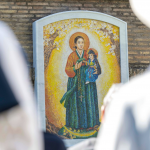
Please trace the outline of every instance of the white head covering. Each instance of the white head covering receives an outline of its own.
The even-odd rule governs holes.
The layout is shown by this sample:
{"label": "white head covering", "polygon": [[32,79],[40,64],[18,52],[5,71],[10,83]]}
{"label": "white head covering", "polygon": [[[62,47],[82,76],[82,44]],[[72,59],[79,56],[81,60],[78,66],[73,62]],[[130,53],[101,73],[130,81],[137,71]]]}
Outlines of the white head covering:
{"label": "white head covering", "polygon": [[28,72],[27,65],[22,53],[20,44],[19,43],[12,31],[11,31],[7,25],[2,22],[0,22],[0,68],[4,74],[7,81],[15,97],[19,104],[1,113],[0,114],[0,149],[3,150],[7,150],[11,149],[16,150],[42,150],[43,148],[42,138],[37,124],[37,117],[35,107],[35,100],[33,94],[32,87],[30,83]]}
{"label": "white head covering", "polygon": [[150,148],[150,94],[150,72],[148,72],[144,74],[133,79],[128,83],[121,87],[118,92],[113,95],[111,104],[109,106],[105,115],[105,120],[103,125],[101,126],[99,135],[96,143],[95,150],[101,150],[99,149],[106,150],[149,150]]}
{"label": "white head covering", "polygon": [[136,16],[146,25],[150,28],[150,0],[130,0],[131,7]]}
{"label": "white head covering", "polygon": [[[105,115],[105,119],[104,123],[101,127],[101,129],[96,143],[95,150],[101,150],[99,149],[106,150],[149,150],[150,148],[150,71],[147,71],[146,73],[133,79],[128,83],[121,87],[119,91],[113,95],[113,99],[106,114]],[[130,3],[133,11],[142,22],[149,27],[150,27],[150,0],[130,0]]]}

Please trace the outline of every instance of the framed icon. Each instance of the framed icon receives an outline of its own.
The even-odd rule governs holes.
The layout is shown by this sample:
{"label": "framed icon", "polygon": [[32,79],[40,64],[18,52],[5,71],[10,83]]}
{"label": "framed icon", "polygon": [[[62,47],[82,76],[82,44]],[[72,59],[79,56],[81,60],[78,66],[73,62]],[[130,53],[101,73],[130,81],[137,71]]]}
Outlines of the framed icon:
{"label": "framed icon", "polygon": [[41,19],[33,23],[33,37],[35,77],[35,91],[37,99],[37,103],[39,116],[39,123],[42,129],[55,134],[63,138],[67,146],[70,146],[82,140],[92,137],[96,137],[101,123],[100,112],[100,108],[103,103],[103,99],[113,83],[124,83],[129,80],[128,65],[128,54],[127,31],[127,23],[117,18],[102,13],[87,11],[70,11],[68,12],[64,12],[51,15]]}

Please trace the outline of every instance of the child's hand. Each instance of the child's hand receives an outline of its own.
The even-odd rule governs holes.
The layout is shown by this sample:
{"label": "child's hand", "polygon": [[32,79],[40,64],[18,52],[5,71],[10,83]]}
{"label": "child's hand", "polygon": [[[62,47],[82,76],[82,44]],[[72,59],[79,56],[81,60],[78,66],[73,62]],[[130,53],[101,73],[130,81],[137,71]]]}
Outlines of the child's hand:
{"label": "child's hand", "polygon": [[96,71],[92,74],[98,74],[97,71],[97,69],[94,70]]}
{"label": "child's hand", "polygon": [[83,63],[85,63],[85,65],[88,65],[88,61],[83,60]]}
{"label": "child's hand", "polygon": [[94,68],[94,66],[89,66],[92,68]]}

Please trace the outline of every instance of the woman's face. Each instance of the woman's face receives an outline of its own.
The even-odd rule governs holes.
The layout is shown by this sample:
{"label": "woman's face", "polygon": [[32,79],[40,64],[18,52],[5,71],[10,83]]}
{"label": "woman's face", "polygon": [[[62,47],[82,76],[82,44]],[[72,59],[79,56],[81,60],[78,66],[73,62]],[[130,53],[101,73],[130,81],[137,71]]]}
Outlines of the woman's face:
{"label": "woman's face", "polygon": [[92,54],[87,54],[89,55],[89,59],[94,60],[94,55]]}
{"label": "woman's face", "polygon": [[84,40],[81,38],[79,38],[76,43],[75,46],[76,46],[78,50],[83,50],[84,46]]}

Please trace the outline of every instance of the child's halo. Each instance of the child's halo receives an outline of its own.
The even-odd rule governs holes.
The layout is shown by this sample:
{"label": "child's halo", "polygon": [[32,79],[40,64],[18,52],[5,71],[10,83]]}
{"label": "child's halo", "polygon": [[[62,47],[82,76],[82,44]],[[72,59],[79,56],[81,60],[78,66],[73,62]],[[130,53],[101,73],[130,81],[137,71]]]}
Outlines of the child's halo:
{"label": "child's halo", "polygon": [[87,56],[88,54],[88,53],[90,50],[94,51],[95,55],[98,57],[98,51],[97,50],[93,48],[89,48],[87,51]]}

